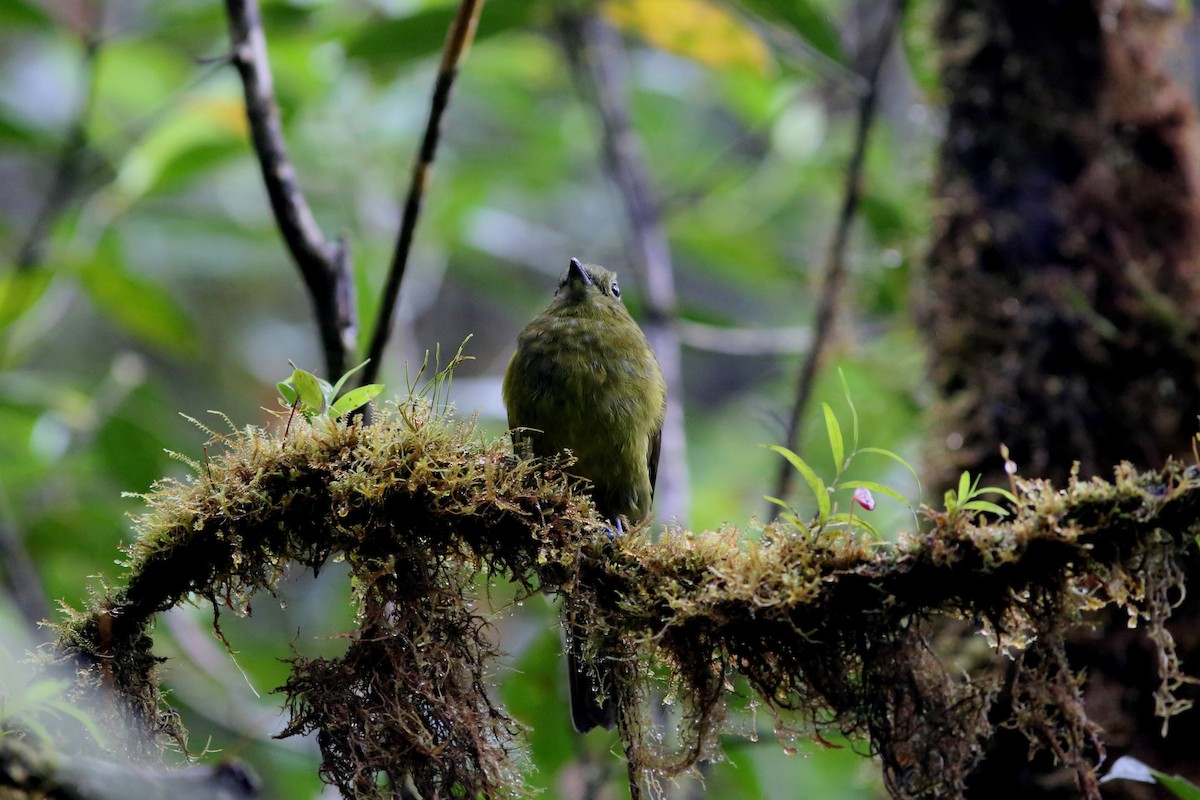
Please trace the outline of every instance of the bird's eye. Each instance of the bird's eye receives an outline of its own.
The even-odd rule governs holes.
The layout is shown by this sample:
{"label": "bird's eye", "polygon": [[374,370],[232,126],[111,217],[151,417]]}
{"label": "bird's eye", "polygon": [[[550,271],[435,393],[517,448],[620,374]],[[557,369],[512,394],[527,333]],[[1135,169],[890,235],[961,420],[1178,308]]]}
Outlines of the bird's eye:
{"label": "bird's eye", "polygon": [[620,289],[616,281],[613,281],[610,286],[610,292],[613,297],[620,298]]}

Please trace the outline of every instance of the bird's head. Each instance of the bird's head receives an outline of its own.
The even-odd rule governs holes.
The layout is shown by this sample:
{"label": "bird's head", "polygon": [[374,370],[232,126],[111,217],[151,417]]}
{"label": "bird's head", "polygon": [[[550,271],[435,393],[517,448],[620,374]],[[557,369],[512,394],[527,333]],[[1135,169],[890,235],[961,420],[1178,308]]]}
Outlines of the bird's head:
{"label": "bird's head", "polygon": [[572,258],[568,268],[561,278],[556,297],[558,301],[573,304],[590,303],[600,305],[622,305],[620,298],[620,289],[614,272],[602,266],[590,264],[583,264],[576,258]]}

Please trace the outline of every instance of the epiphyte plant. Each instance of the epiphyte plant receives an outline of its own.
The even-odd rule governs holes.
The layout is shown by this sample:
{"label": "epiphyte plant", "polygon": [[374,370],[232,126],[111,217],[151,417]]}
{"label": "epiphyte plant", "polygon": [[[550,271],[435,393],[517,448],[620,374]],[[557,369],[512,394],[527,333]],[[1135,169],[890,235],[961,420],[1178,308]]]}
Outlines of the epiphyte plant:
{"label": "epiphyte plant", "polygon": [[369,360],[363,362],[347,371],[333,384],[297,367],[289,361],[294,370],[289,378],[276,384],[284,405],[290,409],[292,415],[299,413],[310,422],[318,417],[325,417],[331,420],[336,420],[368,403],[382,392],[384,385],[377,383],[360,386],[338,396],[349,377],[367,364]]}

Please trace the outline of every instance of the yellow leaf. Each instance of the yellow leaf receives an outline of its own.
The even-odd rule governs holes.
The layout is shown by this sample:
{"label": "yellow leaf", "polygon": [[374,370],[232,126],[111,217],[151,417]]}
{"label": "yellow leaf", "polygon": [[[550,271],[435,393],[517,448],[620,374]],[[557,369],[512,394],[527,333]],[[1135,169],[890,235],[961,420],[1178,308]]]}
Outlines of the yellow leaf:
{"label": "yellow leaf", "polygon": [[733,14],[709,0],[606,0],[602,11],[611,22],[624,31],[636,34],[652,45],[716,68],[731,67],[749,68],[761,74],[766,74],[772,65],[768,49],[754,31]]}
{"label": "yellow leaf", "polygon": [[212,96],[197,100],[186,110],[187,115],[200,120],[206,119],[212,123],[216,129],[225,131],[241,139],[249,138],[249,129],[242,98],[238,96]]}

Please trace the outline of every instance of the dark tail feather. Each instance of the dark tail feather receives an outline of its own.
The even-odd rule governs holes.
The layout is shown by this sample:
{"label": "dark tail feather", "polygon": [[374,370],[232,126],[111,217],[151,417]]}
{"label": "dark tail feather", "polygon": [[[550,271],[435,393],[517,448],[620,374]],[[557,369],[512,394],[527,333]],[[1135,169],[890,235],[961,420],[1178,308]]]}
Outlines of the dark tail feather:
{"label": "dark tail feather", "polygon": [[596,727],[612,729],[616,724],[615,705],[612,701],[611,677],[601,669],[598,674],[585,663],[580,652],[582,636],[574,632],[567,639],[567,662],[572,719],[575,729],[581,733],[586,733]]}

